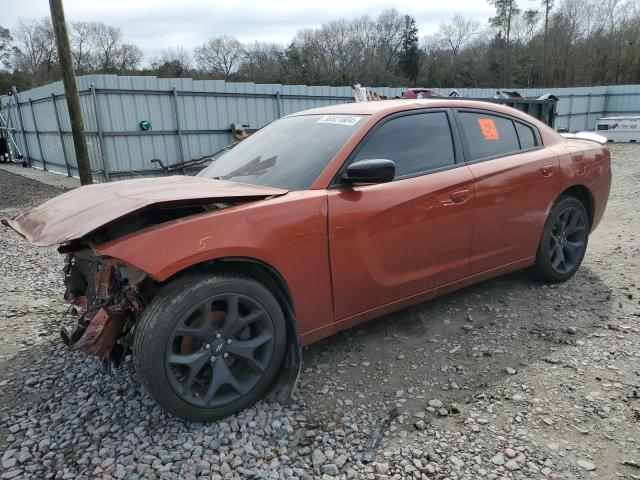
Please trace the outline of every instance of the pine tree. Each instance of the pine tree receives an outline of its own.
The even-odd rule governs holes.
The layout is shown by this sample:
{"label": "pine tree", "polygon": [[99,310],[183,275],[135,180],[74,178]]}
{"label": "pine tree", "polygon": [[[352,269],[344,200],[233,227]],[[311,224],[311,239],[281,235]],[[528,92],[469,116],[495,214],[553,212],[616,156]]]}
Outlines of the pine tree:
{"label": "pine tree", "polygon": [[549,20],[549,16],[550,12],[553,7],[553,0],[541,0],[542,5],[544,9],[544,26],[543,49],[542,76],[542,85],[546,87],[546,75],[547,53],[548,32]]}
{"label": "pine tree", "polygon": [[494,6],[496,10],[496,15],[489,19],[490,24],[499,30],[503,35],[505,42],[504,56],[502,72],[502,81],[503,87],[510,82],[510,51],[511,31],[513,22],[520,12],[518,5],[516,0],[488,0],[490,4]]}
{"label": "pine tree", "polygon": [[412,85],[415,85],[419,71],[418,29],[414,18],[408,15],[404,16],[404,24],[402,34],[402,41],[398,64],[402,72],[408,79]]}

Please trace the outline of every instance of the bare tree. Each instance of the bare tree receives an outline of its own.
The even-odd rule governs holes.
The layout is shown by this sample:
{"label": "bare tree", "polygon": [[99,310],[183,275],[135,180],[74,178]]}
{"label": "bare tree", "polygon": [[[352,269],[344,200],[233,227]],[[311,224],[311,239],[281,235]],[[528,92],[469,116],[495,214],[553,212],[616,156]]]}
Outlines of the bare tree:
{"label": "bare tree", "polygon": [[402,35],[404,27],[404,16],[400,15],[396,9],[387,9],[380,14],[376,21],[377,45],[378,54],[385,57],[388,65],[392,64],[402,46]]}
{"label": "bare tree", "polygon": [[117,50],[122,41],[122,34],[120,29],[114,26],[93,21],[91,33],[96,64],[94,68],[104,71],[108,71],[112,69],[114,65]]}
{"label": "bare tree", "polygon": [[83,73],[92,72],[124,73],[138,69],[143,57],[142,51],[135,45],[124,42],[121,28],[99,22],[72,22],[70,29],[70,40],[76,69]]}
{"label": "bare tree", "polygon": [[438,36],[448,49],[452,52],[453,56],[457,56],[461,48],[465,46],[480,30],[480,22],[466,19],[456,12],[450,23],[440,23]]}
{"label": "bare tree", "polygon": [[442,41],[438,34],[432,34],[421,37],[420,48],[422,54],[420,71],[422,72],[422,79],[425,85],[434,86],[443,86],[444,77],[443,72],[443,59],[444,51]]}
{"label": "bare tree", "polygon": [[284,82],[287,76],[285,49],[281,45],[274,43],[265,43],[256,41],[245,46],[245,53],[243,61],[239,69],[239,76],[244,79],[257,82],[276,83]]}
{"label": "bare tree", "polygon": [[287,62],[292,73],[293,81],[314,84],[323,84],[342,85],[351,83],[376,84],[391,84],[404,81],[402,75],[398,73],[397,67],[403,43],[403,36],[406,18],[394,10],[385,10],[374,20],[367,16],[349,20],[330,21],[319,28],[299,30],[286,51]]}
{"label": "bare tree", "polygon": [[94,26],[92,22],[71,22],[69,32],[70,42],[76,70],[83,72],[90,71],[94,68],[93,61],[94,63],[92,48]]}
{"label": "bare tree", "polygon": [[130,43],[122,43],[112,56],[112,67],[104,69],[108,71],[114,71],[121,74],[124,73],[138,70],[144,57],[142,50],[137,45]]}
{"label": "bare tree", "polygon": [[440,76],[448,78],[448,84],[458,84],[464,75],[464,66],[459,58],[460,52],[480,33],[480,23],[474,20],[466,19],[459,14],[455,14],[450,22],[440,24],[438,32],[433,37],[433,42],[441,51],[440,56],[441,60],[440,71]]}
{"label": "bare tree", "polygon": [[235,37],[227,35],[216,37],[210,39],[201,46],[194,49],[194,55],[198,68],[204,72],[227,79],[239,68],[245,52],[244,47]]}
{"label": "bare tree", "polygon": [[574,75],[576,64],[575,60],[576,50],[581,42],[585,31],[588,10],[582,0],[565,0],[554,13],[550,21],[548,43],[549,41],[549,53],[548,77],[553,85],[566,84]]}
{"label": "bare tree", "polygon": [[123,42],[123,38],[121,29],[115,26],[109,25],[99,22],[92,22],[91,27],[91,40],[94,59],[94,69],[98,71],[120,73],[136,69],[139,67],[143,57],[142,51],[135,45]]}
{"label": "bare tree", "polygon": [[173,46],[171,47],[163,48],[152,62],[159,63],[176,62],[180,64],[185,70],[189,70],[193,68],[193,61],[190,52],[181,46]]}
{"label": "bare tree", "polygon": [[180,46],[163,48],[156,56],[152,58],[149,65],[152,72],[161,77],[182,77],[189,74],[193,69],[193,64],[190,52]]}
{"label": "bare tree", "polygon": [[48,81],[51,77],[51,73],[56,64],[56,46],[51,23],[47,17],[39,20],[33,19],[29,20],[21,19],[13,33],[14,42],[13,49],[13,67],[18,70],[30,76],[32,84],[36,85]]}

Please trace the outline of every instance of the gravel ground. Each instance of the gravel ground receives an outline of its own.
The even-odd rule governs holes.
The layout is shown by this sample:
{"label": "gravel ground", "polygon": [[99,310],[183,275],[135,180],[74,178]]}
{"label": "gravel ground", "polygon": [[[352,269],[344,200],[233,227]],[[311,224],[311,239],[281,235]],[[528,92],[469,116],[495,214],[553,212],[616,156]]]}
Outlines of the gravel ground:
{"label": "gravel ground", "polygon": [[[640,478],[640,227],[640,146],[616,144],[613,148],[614,186],[605,219],[591,238],[584,264],[574,279],[557,287],[536,283],[520,271],[384,317],[306,348],[303,355],[304,369],[293,404],[262,403],[235,416],[210,424],[184,423],[164,414],[140,387],[128,362],[115,371],[105,373],[96,359],[64,350],[56,334],[67,306],[62,302],[61,259],[54,249],[33,249],[7,228],[0,229],[0,289],[0,478],[178,478],[182,479],[273,478],[461,479]],[[61,191],[0,170],[0,216],[5,217]],[[380,431],[385,433],[375,453],[370,446]]]}
{"label": "gravel ground", "polygon": [[10,172],[15,173],[21,176],[36,180],[47,185],[67,189],[74,188],[81,185],[78,178],[70,177],[64,175],[38,169],[34,168],[25,168],[19,163],[4,163],[0,165],[0,170],[4,170]]}

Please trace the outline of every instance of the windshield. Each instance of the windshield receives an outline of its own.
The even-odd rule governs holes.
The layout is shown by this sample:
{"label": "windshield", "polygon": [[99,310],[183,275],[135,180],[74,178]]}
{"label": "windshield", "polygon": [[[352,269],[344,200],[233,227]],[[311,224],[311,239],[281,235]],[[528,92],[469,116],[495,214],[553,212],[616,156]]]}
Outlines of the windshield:
{"label": "windshield", "polygon": [[219,157],[198,175],[203,177],[228,180],[257,185],[290,190],[301,190],[309,187],[344,143],[363,123],[364,115],[305,115],[284,118],[267,125]]}

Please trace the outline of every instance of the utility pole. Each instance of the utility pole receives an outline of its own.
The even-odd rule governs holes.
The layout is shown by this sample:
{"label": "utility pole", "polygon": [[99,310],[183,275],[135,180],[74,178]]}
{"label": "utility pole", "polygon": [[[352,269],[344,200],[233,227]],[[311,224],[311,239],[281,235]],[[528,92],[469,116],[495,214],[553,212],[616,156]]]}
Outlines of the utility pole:
{"label": "utility pole", "polygon": [[546,83],[547,71],[546,73],[547,55],[548,27],[549,13],[551,8],[551,4],[552,0],[543,0],[543,5],[545,9],[544,28],[544,42],[543,47],[542,80],[542,86],[547,87]]}
{"label": "utility pole", "polygon": [[81,185],[93,184],[92,175],[89,160],[79,96],[76,81],[66,23],[63,9],[62,0],[49,0],[52,22],[56,40],[59,62],[62,74],[73,139],[75,153],[77,162]]}

